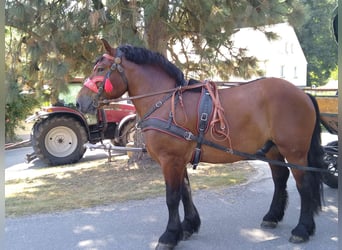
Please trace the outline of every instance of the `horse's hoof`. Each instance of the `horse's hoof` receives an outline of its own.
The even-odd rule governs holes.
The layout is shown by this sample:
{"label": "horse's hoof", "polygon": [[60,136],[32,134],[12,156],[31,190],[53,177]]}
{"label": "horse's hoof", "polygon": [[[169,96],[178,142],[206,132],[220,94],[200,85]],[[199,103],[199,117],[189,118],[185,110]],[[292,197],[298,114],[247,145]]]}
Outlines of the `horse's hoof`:
{"label": "horse's hoof", "polygon": [[170,244],[158,243],[155,249],[156,250],[172,250],[176,247],[175,246]]}
{"label": "horse's hoof", "polygon": [[269,229],[273,229],[276,228],[278,223],[277,222],[269,221],[262,221],[261,226],[263,228]]}
{"label": "horse's hoof", "polygon": [[182,240],[188,240],[192,235],[192,233],[188,231],[183,231],[183,235]]}
{"label": "horse's hoof", "polygon": [[289,242],[297,244],[306,242],[310,239],[307,237],[302,237],[294,235],[292,235],[289,240]]}

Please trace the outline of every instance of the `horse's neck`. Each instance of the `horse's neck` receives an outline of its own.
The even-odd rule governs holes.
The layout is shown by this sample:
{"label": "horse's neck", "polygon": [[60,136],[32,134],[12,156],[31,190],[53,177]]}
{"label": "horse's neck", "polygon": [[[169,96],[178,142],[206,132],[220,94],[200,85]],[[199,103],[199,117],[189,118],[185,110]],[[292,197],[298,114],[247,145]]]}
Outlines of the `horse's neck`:
{"label": "horse's neck", "polygon": [[[156,71],[156,72],[151,71],[149,72],[145,71],[143,72],[139,72],[135,76],[128,80],[129,84],[129,97],[140,96],[144,97],[132,100],[136,108],[138,115],[142,116],[147,113],[150,109],[168,93],[160,93],[160,92],[168,90],[175,88],[175,80],[168,76],[163,72]],[[156,95],[152,94],[156,93]]]}

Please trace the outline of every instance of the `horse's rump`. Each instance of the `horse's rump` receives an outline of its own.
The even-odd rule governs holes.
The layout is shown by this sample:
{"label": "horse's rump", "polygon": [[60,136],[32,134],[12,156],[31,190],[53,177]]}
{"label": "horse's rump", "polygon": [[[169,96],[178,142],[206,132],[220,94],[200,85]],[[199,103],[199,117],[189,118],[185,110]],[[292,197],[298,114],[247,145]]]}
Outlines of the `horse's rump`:
{"label": "horse's rump", "polygon": [[311,101],[304,92],[285,80],[273,78],[266,78],[236,88],[224,89],[220,91],[222,105],[225,111],[225,115],[229,125],[232,144],[237,150],[242,149],[247,152],[254,153],[260,148],[269,140],[273,141],[278,147],[288,147],[288,144],[293,144],[293,150],[300,149],[308,149],[316,119],[315,110]]}

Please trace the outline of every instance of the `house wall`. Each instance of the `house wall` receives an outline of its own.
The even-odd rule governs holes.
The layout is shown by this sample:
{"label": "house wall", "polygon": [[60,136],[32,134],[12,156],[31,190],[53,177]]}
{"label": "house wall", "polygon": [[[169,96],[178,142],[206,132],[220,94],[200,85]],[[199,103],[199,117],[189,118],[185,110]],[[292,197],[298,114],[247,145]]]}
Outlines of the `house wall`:
{"label": "house wall", "polygon": [[[232,38],[236,47],[242,48],[246,48],[248,51],[247,55],[256,57],[259,61],[259,66],[264,72],[264,77],[277,77],[285,79],[297,86],[306,86],[307,80],[307,62],[297,37],[293,28],[287,23],[278,24],[264,27],[265,31],[272,31],[278,35],[278,39],[269,41],[261,31],[250,28],[241,28]],[[243,80],[233,77],[229,80]],[[257,76],[251,78],[255,79]]]}

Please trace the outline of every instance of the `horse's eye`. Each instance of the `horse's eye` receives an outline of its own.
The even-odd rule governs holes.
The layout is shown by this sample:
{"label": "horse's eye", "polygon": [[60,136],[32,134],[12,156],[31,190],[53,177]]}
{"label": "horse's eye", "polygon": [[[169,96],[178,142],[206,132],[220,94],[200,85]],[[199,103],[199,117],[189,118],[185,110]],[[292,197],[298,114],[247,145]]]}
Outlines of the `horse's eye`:
{"label": "horse's eye", "polygon": [[103,72],[104,70],[104,68],[99,68],[98,67],[97,72]]}

